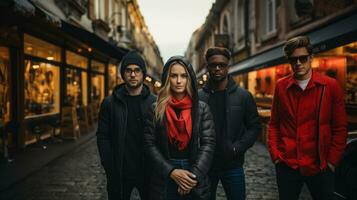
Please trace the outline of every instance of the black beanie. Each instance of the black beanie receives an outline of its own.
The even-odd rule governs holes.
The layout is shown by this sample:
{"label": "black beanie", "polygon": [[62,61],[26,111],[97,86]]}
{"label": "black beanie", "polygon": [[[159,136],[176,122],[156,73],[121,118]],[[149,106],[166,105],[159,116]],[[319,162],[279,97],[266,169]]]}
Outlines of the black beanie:
{"label": "black beanie", "polygon": [[144,75],[146,74],[146,64],[144,60],[140,54],[136,51],[130,51],[123,57],[120,70],[121,76],[124,77],[124,71],[128,65],[133,64],[138,65],[141,69],[142,70]]}

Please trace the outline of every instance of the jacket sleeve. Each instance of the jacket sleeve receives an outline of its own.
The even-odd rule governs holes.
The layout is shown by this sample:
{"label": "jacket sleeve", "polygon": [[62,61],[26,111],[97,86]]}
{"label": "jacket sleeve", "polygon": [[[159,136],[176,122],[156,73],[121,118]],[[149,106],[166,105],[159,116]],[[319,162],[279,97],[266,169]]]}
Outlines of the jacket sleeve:
{"label": "jacket sleeve", "polygon": [[104,168],[106,168],[110,167],[113,163],[113,154],[110,139],[109,133],[110,125],[110,111],[109,107],[110,105],[110,101],[109,97],[108,97],[103,100],[103,101],[100,108],[98,122],[98,126],[96,134],[97,138],[97,143],[101,162]]}
{"label": "jacket sleeve", "polygon": [[149,112],[148,117],[146,120],[144,131],[144,148],[149,162],[152,163],[153,169],[159,171],[163,177],[169,177],[171,172],[175,169],[174,168],[164,157],[160,151],[157,145],[158,143],[157,132],[155,131],[158,131],[155,124],[154,119],[154,105],[153,105]]}
{"label": "jacket sleeve", "polygon": [[275,90],[274,95],[271,112],[271,116],[270,121],[268,125],[268,148],[272,158],[273,162],[281,158],[281,153],[279,149],[280,144],[281,140],[280,131],[280,124],[279,105],[279,101],[278,86],[276,86]]}
{"label": "jacket sleeve", "polygon": [[210,111],[209,106],[205,103],[201,102],[203,106],[202,110],[203,110],[201,117],[200,126],[199,140],[198,141],[200,146],[198,150],[196,159],[192,166],[191,172],[195,174],[198,178],[199,181],[207,174],[211,166],[214,154],[216,143],[216,137],[215,133],[213,117]]}
{"label": "jacket sleeve", "polygon": [[336,166],[338,163],[344,151],[346,146],[347,132],[347,117],[346,113],[344,100],[343,96],[343,92],[341,88],[336,81],[335,81],[333,85],[331,93],[333,98],[332,101],[332,109],[331,114],[332,112],[331,129],[331,134],[332,138],[331,139],[331,143],[328,154],[327,159],[327,161]]}
{"label": "jacket sleeve", "polygon": [[252,95],[248,92],[246,96],[245,95],[244,105],[246,108],[244,114],[244,121],[245,129],[246,129],[243,135],[240,139],[233,143],[233,147],[235,148],[235,154],[242,154],[248,150],[251,146],[253,146],[258,136],[261,132],[261,125],[260,118],[258,114],[256,104],[254,99]]}

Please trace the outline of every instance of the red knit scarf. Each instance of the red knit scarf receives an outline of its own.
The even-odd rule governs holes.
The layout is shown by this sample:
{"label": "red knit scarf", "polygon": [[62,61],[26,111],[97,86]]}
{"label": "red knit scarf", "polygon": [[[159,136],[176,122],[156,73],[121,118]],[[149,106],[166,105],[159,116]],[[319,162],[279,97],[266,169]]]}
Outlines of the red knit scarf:
{"label": "red knit scarf", "polygon": [[[192,133],[192,120],[191,116],[192,100],[187,94],[183,99],[179,100],[172,97],[169,101],[166,107],[167,129],[167,131],[170,143],[177,145],[179,150],[184,150],[187,146],[190,140]],[[177,109],[181,111],[178,118],[174,109]]]}

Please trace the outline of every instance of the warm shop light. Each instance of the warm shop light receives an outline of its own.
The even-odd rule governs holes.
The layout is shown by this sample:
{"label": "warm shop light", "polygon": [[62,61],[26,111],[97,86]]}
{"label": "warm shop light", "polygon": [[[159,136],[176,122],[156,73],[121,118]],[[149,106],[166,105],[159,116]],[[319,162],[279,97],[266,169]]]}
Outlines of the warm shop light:
{"label": "warm shop light", "polygon": [[32,67],[33,69],[37,69],[41,66],[37,65],[33,65]]}
{"label": "warm shop light", "polygon": [[152,78],[148,76],[147,75],[146,80],[149,82],[153,81],[152,80]]}
{"label": "warm shop light", "polygon": [[206,75],[208,74],[205,74],[202,76],[203,80],[203,81],[207,81],[208,76]]}
{"label": "warm shop light", "polygon": [[50,57],[45,58],[48,60],[54,60],[54,57],[50,56]]}
{"label": "warm shop light", "polygon": [[156,81],[154,85],[154,86],[159,88],[160,86],[161,88],[161,83],[158,81]]}

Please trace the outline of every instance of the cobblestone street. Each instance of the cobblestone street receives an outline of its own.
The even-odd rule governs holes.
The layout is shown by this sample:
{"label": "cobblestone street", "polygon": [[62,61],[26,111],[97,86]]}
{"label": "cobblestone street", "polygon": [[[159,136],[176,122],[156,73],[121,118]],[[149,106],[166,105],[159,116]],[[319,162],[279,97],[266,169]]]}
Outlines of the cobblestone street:
{"label": "cobblestone street", "polygon": [[[98,199],[102,200],[106,200],[105,176],[99,161],[95,138],[91,140],[78,148],[72,153],[64,156],[52,162],[40,171],[32,175],[20,183],[7,190],[6,192],[0,195],[0,200],[60,200],[78,200],[76,199],[94,200]],[[278,199],[274,167],[270,160],[267,150],[261,143],[256,143],[254,147],[247,153],[246,158],[245,167],[247,191],[247,199]],[[217,200],[221,200],[225,199],[224,193],[221,186],[217,193]],[[305,188],[301,199],[309,199]]]}

